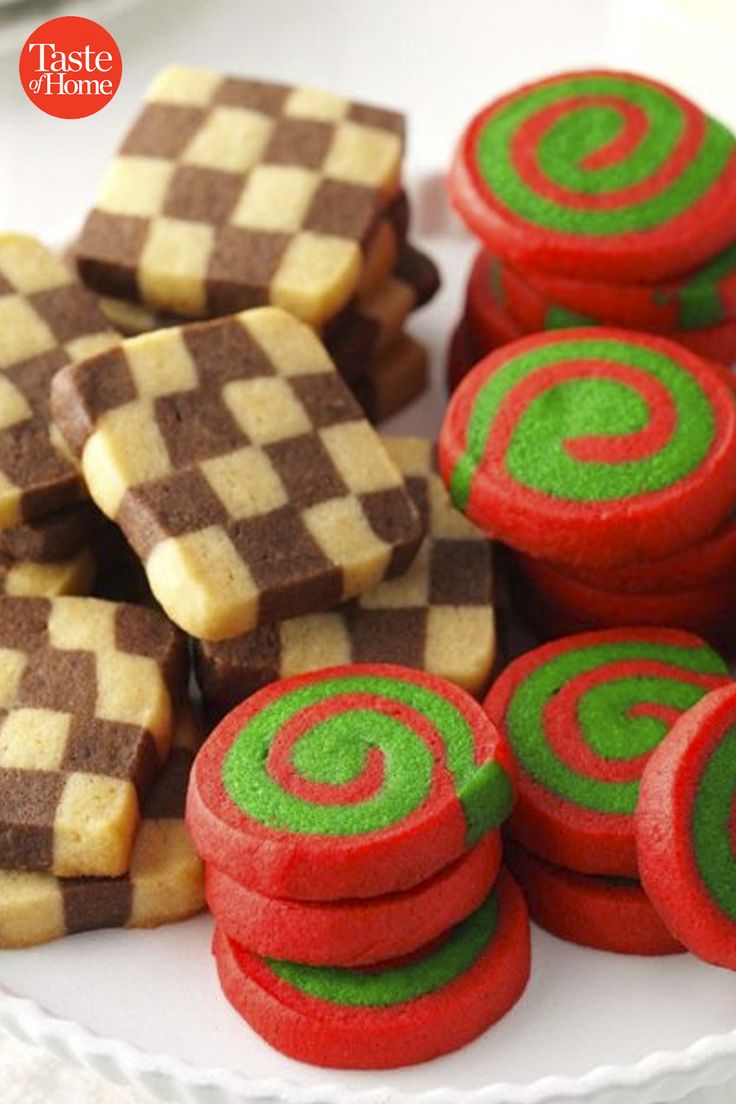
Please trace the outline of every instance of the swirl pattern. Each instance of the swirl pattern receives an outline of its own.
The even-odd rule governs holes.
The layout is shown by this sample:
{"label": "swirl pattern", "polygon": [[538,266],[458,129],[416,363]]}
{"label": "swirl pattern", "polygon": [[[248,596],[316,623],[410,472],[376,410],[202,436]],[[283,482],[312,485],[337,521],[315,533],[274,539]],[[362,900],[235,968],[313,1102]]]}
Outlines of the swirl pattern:
{"label": "swirl pattern", "polygon": [[693,266],[728,244],[736,227],[736,201],[727,194],[736,178],[736,144],[729,130],[672,89],[635,75],[601,71],[564,74],[521,88],[486,107],[471,122],[462,140],[450,182],[453,200],[472,227],[499,253],[548,271],[593,276],[600,274],[617,281],[672,275]]}
{"label": "swirl pattern", "polygon": [[[205,746],[195,766],[195,797],[201,815],[192,818],[195,842],[208,835],[201,826],[206,814],[227,854],[229,834],[237,833],[234,849],[235,877],[246,883],[248,859],[258,853],[258,870],[250,872],[275,891],[274,878],[282,895],[302,897],[366,896],[377,878],[387,885],[376,892],[401,888],[412,866],[414,884],[456,858],[509,815],[511,788],[498,735],[478,705],[466,693],[437,678],[403,668],[359,665],[320,672],[279,682],[253,696],[222,723]],[[283,877],[290,883],[290,893],[284,892]],[[326,883],[318,893],[315,886],[321,878]],[[212,857],[223,868],[222,853]]]}
{"label": "swirl pattern", "polygon": [[[711,366],[665,340],[616,330],[575,329],[525,338],[491,354],[467,376],[451,399],[440,438],[440,468],[456,505],[486,530],[525,551],[545,558],[613,565],[635,557],[664,555],[706,535],[726,516],[736,493],[736,476],[729,458],[735,440],[736,410],[729,387]],[[681,511],[677,527],[672,525],[673,510]]]}
{"label": "swirl pattern", "polygon": [[710,694],[674,726],[670,735],[650,761],[643,778],[640,805],[636,813],[639,862],[645,887],[669,928],[689,949],[712,963],[736,969],[736,836],[734,832],[734,809],[736,805],[736,687],[732,684]]}
{"label": "swirl pattern", "polygon": [[713,689],[728,684],[728,670],[722,659],[699,638],[670,630],[621,630],[573,636],[528,653],[510,666],[491,691],[484,707],[508,740],[518,770],[519,802],[511,823],[515,835],[529,849],[554,862],[590,873],[636,875],[634,817],[642,773],[653,750],[661,743],[675,720]]}

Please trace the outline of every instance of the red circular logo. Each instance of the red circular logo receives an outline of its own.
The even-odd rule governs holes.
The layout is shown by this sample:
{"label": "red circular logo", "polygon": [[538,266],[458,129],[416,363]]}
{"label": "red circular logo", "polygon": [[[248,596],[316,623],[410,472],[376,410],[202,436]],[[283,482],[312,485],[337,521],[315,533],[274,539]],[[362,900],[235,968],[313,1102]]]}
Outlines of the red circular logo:
{"label": "red circular logo", "polygon": [[39,26],[28,38],[22,49],[19,62],[20,80],[27,96],[35,106],[52,116],[65,119],[82,118],[96,113],[110,101],[119,87],[122,71],[122,61],[117,43],[105,28],[92,20],[75,16],[66,16],[53,19]]}

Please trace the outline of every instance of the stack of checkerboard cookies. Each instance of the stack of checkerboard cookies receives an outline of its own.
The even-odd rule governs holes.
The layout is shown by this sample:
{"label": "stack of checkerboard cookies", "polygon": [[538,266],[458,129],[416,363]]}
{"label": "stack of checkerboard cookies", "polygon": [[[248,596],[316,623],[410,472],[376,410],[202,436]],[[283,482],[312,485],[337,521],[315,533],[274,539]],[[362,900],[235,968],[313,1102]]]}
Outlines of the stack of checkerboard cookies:
{"label": "stack of checkerboard cookies", "polygon": [[259,305],[280,305],[320,332],[329,352],[374,422],[395,413],[425,389],[427,368],[425,350],[403,331],[408,314],[435,294],[438,274],[430,259],[407,243],[408,206],[401,182],[404,130],[403,115],[307,88],[225,76],[214,72],[169,66],[154,79],[143,106],[111,164],[73,251],[82,281],[101,295],[110,320],[128,336],[189,319],[218,317]]}

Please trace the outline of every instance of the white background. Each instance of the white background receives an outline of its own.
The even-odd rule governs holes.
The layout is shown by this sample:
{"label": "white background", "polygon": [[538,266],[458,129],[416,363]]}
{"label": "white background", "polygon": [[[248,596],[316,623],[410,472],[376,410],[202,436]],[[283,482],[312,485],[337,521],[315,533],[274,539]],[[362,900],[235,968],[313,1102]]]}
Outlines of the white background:
{"label": "white background", "polygon": [[[728,0],[326,0],[85,0],[76,4],[29,3],[0,9],[0,228],[27,230],[56,245],[73,235],[93,197],[102,170],[153,73],[170,60],[222,69],[230,72],[305,83],[406,110],[411,123],[407,174],[415,210],[416,235],[443,265],[444,292],[420,319],[415,331],[431,346],[435,363],[435,402],[420,404],[405,427],[431,429],[436,415],[441,353],[462,295],[462,279],[473,247],[454,223],[444,203],[441,179],[462,124],[482,102],[519,81],[560,69],[606,64],[637,68],[675,82],[722,116],[736,122],[736,79],[733,75],[736,6]],[[94,118],[67,122],[46,117],[26,100],[17,77],[17,56],[26,34],[50,16],[62,12],[98,18],[116,37],[123,55],[123,83],[114,101]],[[0,1100],[5,1104],[130,1104],[133,1098],[90,1075],[81,1075],[0,1035]],[[109,968],[125,970],[125,962],[116,961]]]}

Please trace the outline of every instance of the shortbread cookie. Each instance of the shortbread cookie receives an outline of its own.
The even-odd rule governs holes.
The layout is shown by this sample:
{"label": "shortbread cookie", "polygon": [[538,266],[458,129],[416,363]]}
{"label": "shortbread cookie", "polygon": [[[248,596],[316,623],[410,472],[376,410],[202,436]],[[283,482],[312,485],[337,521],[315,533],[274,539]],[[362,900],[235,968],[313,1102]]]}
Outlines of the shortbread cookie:
{"label": "shortbread cookie", "polygon": [[273,1046],[290,1057],[325,1067],[377,1069],[404,1066],[426,1061],[464,1046],[502,1017],[519,999],[529,978],[530,958],[528,913],[522,895],[511,876],[504,872],[488,898],[473,914],[425,950],[410,957],[360,970],[309,966],[258,957],[216,930],[214,948],[220,981],[227,998],[248,1023]]}
{"label": "shortbread cookie", "polygon": [[62,595],[84,595],[90,593],[95,579],[95,560],[91,550],[85,548],[68,560],[57,562],[38,562],[31,560],[13,560],[0,556],[0,594],[22,597],[54,597]]}
{"label": "shortbread cookie", "polygon": [[205,701],[221,712],[229,710],[260,687],[281,678],[337,664],[387,662],[422,669],[453,681],[472,693],[481,694],[488,683],[495,656],[494,599],[492,549],[486,537],[453,508],[436,468],[434,447],[426,439],[382,437],[383,444],[408,483],[407,487],[425,522],[427,536],[411,566],[402,576],[379,584],[350,603],[324,613],[291,618],[228,641],[195,645],[195,666]]}
{"label": "shortbread cookie", "polygon": [[[288,309],[310,323],[319,324],[333,315],[349,300],[372,262],[374,287],[390,271],[394,259],[376,235],[384,207],[399,190],[404,126],[402,115],[310,89],[225,76],[215,72],[171,66],[156,75],[140,113],[109,168],[75,250],[83,282],[105,294],[140,301],[154,307],[190,317],[217,316],[268,303]],[[379,260],[364,262],[372,238]]]}
{"label": "shortbread cookie", "polygon": [[164,617],[154,611],[87,598],[5,598],[0,601],[0,868],[49,872],[61,877],[120,875],[127,871],[139,815],[138,808],[170,746],[173,727],[173,699],[181,694],[185,670],[183,640]]}
{"label": "shortbread cookie", "polygon": [[585,279],[600,279],[617,283],[664,278],[688,270],[731,243],[736,236],[736,142],[730,131],[674,90],[640,75],[610,71],[562,73],[522,87],[482,108],[465,130],[448,180],[452,201],[469,226],[491,249],[520,266]]}
{"label": "shortbread cookie", "polygon": [[71,558],[83,548],[89,545],[100,531],[104,524],[103,516],[88,498],[83,501],[36,520],[27,522],[9,529],[0,530],[0,555],[17,560],[27,559],[37,562],[57,562]]}
{"label": "shortbread cookie", "polygon": [[69,362],[75,362],[117,344],[120,339],[101,312],[93,296],[83,288],[58,258],[34,239],[22,234],[0,234],[0,530],[8,529],[52,513],[85,496],[79,470],[52,426],[49,411],[50,383],[55,372]]}
{"label": "shortbread cookie", "polygon": [[723,371],[663,338],[602,328],[568,330],[530,336],[496,351],[481,361],[453,393],[440,435],[440,466],[456,505],[488,533],[535,557],[593,568],[615,566],[673,552],[709,535],[730,513],[736,498],[736,403]]}
{"label": "shortbread cookie", "polygon": [[162,331],[127,340],[119,349],[62,372],[54,382],[55,415],[71,446],[82,453],[82,467],[92,497],[106,515],[117,522],[146,568],[152,592],[172,620],[198,639],[219,639],[235,636],[261,623],[332,606],[407,568],[419,545],[422,525],[400,476],[313,332],[285,311],[266,307],[221,320]]}
{"label": "shortbread cookie", "polygon": [[413,952],[441,936],[482,904],[492,887],[500,867],[502,851],[499,832],[491,832],[455,862],[415,888],[399,893],[358,900],[324,902],[287,900],[268,897],[242,885],[209,863],[206,872],[206,900],[219,928],[236,942],[263,957],[292,960],[311,965],[354,967],[382,962]]}
{"label": "shortbread cookie", "polygon": [[363,371],[349,381],[351,389],[371,422],[377,425],[399,413],[424,393],[428,385],[429,366],[427,352],[424,346],[406,334],[401,334],[385,351],[368,362]]}
{"label": "shortbread cookie", "polygon": [[206,741],[193,768],[186,819],[200,855],[239,882],[270,896],[323,901],[392,893],[416,886],[456,859],[509,816],[513,797],[506,749],[484,711],[468,694],[445,680],[403,667],[376,664],[335,667],[278,682],[257,692],[225,718]]}
{"label": "shortbread cookie", "polygon": [[669,735],[653,755],[644,773],[636,821],[637,849],[642,881],[655,907],[670,931],[692,952],[711,963],[736,970],[736,835],[733,828],[736,793],[736,685],[731,685],[710,694],[676,722]]}
{"label": "shortbread cookie", "polygon": [[177,712],[173,745],[166,763],[147,796],[132,850],[129,873],[117,878],[58,878],[49,874],[0,870],[0,947],[26,947],[84,931],[110,927],[148,928],[185,919],[204,908],[204,871],[184,826],[184,807],[189,773],[198,742],[198,726],[188,705]]}
{"label": "shortbread cookie", "polygon": [[678,715],[692,707],[711,690],[730,683],[726,663],[698,637],[673,630],[652,628],[610,630],[567,637],[526,653],[509,665],[494,684],[484,704],[489,717],[498,726],[515,761],[518,797],[509,830],[523,846],[553,863],[588,874],[637,876],[634,819],[641,776],[650,753],[665,737]]}
{"label": "shortbread cookie", "polygon": [[682,953],[685,948],[670,933],[637,880],[597,875],[584,875],[547,862],[513,842],[506,842],[504,849],[505,860],[524,892],[532,921],[562,939],[588,947],[622,954],[654,956]]}

